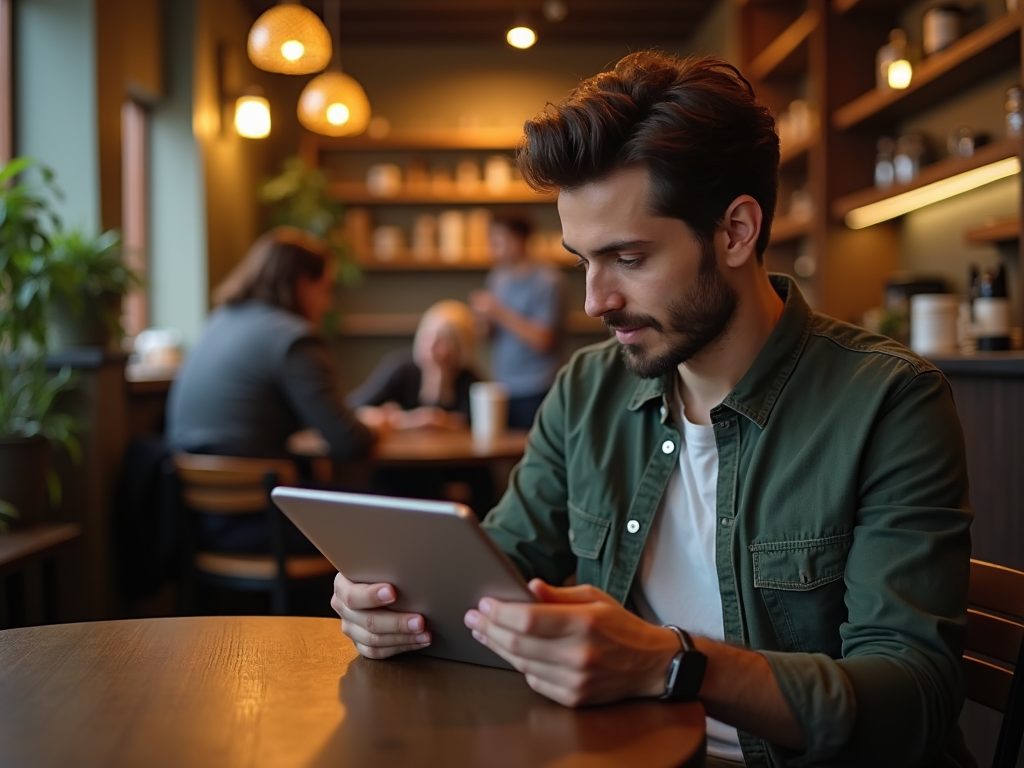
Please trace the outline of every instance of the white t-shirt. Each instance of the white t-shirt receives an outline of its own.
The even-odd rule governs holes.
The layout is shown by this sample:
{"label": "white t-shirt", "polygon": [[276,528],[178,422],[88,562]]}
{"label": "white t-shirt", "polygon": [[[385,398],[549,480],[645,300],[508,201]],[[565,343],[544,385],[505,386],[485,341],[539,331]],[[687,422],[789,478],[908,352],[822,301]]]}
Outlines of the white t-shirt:
{"label": "white t-shirt", "polygon": [[[647,540],[631,596],[641,616],[652,623],[678,625],[692,634],[716,640],[725,639],[720,589],[716,565],[716,500],[719,459],[713,427],[693,424],[685,418],[683,404],[677,390],[672,411],[682,436],[678,453],[680,470],[671,476]],[[709,755],[742,763],[743,759],[736,728],[707,717],[707,751]]]}

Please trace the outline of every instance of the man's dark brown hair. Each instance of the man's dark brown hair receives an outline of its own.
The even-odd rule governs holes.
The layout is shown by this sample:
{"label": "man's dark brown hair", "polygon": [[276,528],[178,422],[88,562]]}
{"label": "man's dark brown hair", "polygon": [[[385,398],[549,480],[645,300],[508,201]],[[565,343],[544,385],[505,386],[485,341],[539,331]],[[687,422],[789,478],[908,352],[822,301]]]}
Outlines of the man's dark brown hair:
{"label": "man's dark brown hair", "polygon": [[333,255],[325,242],[311,234],[293,227],[276,227],[258,238],[251,247],[246,256],[213,292],[214,305],[236,304],[251,300],[257,300],[301,315],[296,295],[296,284],[300,275],[315,281],[320,280]]}
{"label": "man's dark brown hair", "polygon": [[583,81],[557,106],[551,104],[534,119],[527,121],[518,159],[524,179],[536,190],[573,189],[601,179],[620,168],[640,163],[648,168],[652,185],[650,207],[654,215],[676,218],[686,222],[706,249],[728,206],[740,195],[750,195],[761,206],[763,221],[756,248],[759,263],[767,247],[778,194],[779,142],[772,113],[757,101],[751,85],[734,66],[715,58],[681,59],[651,51],[633,53],[619,60],[613,69]]}

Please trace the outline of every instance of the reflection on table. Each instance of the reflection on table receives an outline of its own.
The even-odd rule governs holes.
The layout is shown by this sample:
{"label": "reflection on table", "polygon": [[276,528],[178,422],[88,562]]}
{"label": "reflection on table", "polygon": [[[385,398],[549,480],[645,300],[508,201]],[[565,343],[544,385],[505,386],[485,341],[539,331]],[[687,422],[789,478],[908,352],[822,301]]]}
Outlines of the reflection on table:
{"label": "reflection on table", "polygon": [[62,766],[230,768],[234,766],[329,767],[393,765],[410,766],[692,766],[703,765],[704,713],[700,704],[640,701],[570,711],[532,692],[518,673],[419,656],[378,662],[358,658],[335,620],[287,617],[191,617],[45,626],[0,632],[0,734],[5,766],[36,768]]}

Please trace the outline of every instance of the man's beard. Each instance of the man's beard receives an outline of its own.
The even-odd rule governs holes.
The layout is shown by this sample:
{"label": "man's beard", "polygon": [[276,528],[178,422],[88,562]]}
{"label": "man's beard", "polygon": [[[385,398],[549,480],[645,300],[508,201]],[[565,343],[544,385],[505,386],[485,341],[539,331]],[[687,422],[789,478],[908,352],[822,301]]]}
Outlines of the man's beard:
{"label": "man's beard", "polygon": [[609,312],[601,318],[609,328],[634,328],[647,327],[663,335],[671,344],[663,354],[655,355],[645,352],[641,344],[623,344],[621,353],[627,369],[641,378],[659,378],[691,359],[724,332],[732,319],[738,299],[735,291],[719,272],[713,250],[705,247],[699,268],[697,281],[683,297],[672,302],[668,308],[668,329],[652,316],[622,312]]}

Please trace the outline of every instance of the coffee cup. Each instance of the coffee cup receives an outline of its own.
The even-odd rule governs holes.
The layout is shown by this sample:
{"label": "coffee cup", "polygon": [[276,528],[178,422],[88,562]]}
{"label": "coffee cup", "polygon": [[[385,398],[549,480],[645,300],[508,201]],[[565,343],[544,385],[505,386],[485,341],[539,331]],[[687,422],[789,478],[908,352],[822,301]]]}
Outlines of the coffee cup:
{"label": "coffee cup", "polygon": [[476,382],[470,385],[470,415],[473,438],[479,441],[490,441],[504,434],[507,428],[508,418],[508,394],[506,386],[497,382]]}

